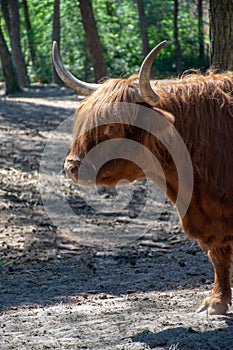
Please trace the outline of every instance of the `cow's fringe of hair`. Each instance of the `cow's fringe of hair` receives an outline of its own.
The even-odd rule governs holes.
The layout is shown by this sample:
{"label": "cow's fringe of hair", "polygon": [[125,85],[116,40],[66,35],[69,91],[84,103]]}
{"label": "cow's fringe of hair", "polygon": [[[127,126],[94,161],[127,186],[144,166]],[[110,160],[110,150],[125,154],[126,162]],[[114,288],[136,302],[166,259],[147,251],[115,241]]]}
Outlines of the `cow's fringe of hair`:
{"label": "cow's fringe of hair", "polygon": [[[118,78],[114,79],[110,79],[103,83],[101,87],[85,100],[80,106],[76,113],[74,129],[74,138],[79,140],[80,148],[83,144],[88,143],[88,139],[94,140],[94,144],[98,144],[101,137],[101,134],[99,126],[105,123],[108,124],[109,120],[112,120],[112,115],[118,110],[114,106],[124,102],[128,104],[128,108],[124,109],[124,119],[128,119],[128,123],[136,117],[137,109],[133,107],[136,101],[135,98],[135,89],[138,89],[137,76],[134,75],[127,79]],[[121,114],[117,112],[115,117],[117,123],[122,123]],[[92,118],[88,118],[90,114]]]}

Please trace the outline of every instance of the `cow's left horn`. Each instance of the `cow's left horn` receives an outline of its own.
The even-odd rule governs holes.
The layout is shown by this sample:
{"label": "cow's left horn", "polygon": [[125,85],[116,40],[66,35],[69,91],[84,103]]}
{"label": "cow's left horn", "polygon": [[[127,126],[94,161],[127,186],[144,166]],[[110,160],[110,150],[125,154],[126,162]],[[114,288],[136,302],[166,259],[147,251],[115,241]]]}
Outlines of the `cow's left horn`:
{"label": "cow's left horn", "polygon": [[160,98],[152,88],[150,82],[150,78],[151,68],[154,60],[159,51],[166,45],[166,41],[164,41],[159,44],[147,55],[142,64],[140,69],[139,76],[139,81],[140,93],[144,100],[144,101],[148,103],[149,105],[154,106],[159,102]]}
{"label": "cow's left horn", "polygon": [[74,77],[64,66],[61,59],[57,43],[55,40],[53,43],[52,51],[53,61],[56,70],[59,76],[64,83],[69,87],[78,93],[88,96],[91,93],[96,90],[101,86],[101,84],[97,84],[87,83],[80,80]]}

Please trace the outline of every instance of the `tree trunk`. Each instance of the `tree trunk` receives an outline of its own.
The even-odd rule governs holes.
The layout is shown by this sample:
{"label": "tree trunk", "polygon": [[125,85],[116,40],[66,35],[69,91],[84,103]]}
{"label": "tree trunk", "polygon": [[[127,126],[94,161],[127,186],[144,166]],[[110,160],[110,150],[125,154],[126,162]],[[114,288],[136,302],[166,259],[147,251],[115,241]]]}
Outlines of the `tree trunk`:
{"label": "tree trunk", "polygon": [[232,0],[210,0],[210,29],[211,51],[211,64],[214,65],[221,70],[233,70],[233,7]]}
{"label": "tree trunk", "polygon": [[33,35],[33,33],[30,20],[28,7],[27,0],[22,0],[22,5],[24,13],[25,23],[25,25],[27,33],[28,43],[31,59],[33,68],[35,72],[37,71],[36,58],[36,54],[34,46]]}
{"label": "tree trunk", "polygon": [[176,73],[177,75],[181,74],[182,70],[182,64],[181,66],[182,58],[181,48],[180,46],[178,30],[178,18],[179,6],[179,2],[178,0],[174,0],[174,40],[176,52]]}
{"label": "tree trunk", "polygon": [[11,29],[10,33],[10,37],[12,53],[14,63],[17,73],[19,81],[20,86],[23,87],[27,87],[29,84],[29,80],[27,75],[26,66],[22,52],[21,48],[20,39],[20,22],[18,6],[18,0],[8,0],[10,11],[10,20],[11,18],[10,25]]}
{"label": "tree trunk", "polygon": [[143,0],[137,0],[138,13],[139,17],[139,25],[141,33],[142,42],[143,54],[144,58],[147,55],[150,50],[148,39],[147,27],[145,13]]}
{"label": "tree trunk", "polygon": [[87,47],[89,51],[91,58],[92,63],[94,70],[95,81],[98,82],[102,78],[107,76],[107,65],[103,54],[99,37],[96,24],[94,17],[92,5],[91,0],[79,0],[79,6],[82,18],[86,41]]}
{"label": "tree trunk", "polygon": [[3,75],[5,83],[5,91],[7,95],[10,94],[20,91],[20,87],[18,81],[17,75],[12,61],[11,55],[9,51],[2,32],[1,27],[0,30],[0,59],[1,59]]}
{"label": "tree trunk", "polygon": [[205,64],[205,59],[204,42],[204,36],[203,19],[203,2],[202,0],[198,0],[198,32],[199,50],[199,62],[201,66],[204,66]]}
{"label": "tree trunk", "polygon": [[[60,0],[54,0],[54,6],[53,21],[53,25],[52,40],[57,42],[59,49],[60,47]],[[62,81],[58,75],[54,66],[53,67],[53,74],[52,72],[53,78],[53,82],[59,85],[64,85]]]}
{"label": "tree trunk", "polygon": [[1,0],[1,8],[6,25],[7,29],[7,30],[10,36],[11,28],[11,22],[9,10],[9,5],[8,0]]}

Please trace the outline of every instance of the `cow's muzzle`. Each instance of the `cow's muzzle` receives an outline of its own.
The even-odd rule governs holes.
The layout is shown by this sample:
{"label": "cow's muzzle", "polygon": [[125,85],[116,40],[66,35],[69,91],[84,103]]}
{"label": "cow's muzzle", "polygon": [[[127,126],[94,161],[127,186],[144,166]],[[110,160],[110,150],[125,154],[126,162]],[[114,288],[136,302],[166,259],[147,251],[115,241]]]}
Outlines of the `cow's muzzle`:
{"label": "cow's muzzle", "polygon": [[72,158],[68,157],[65,160],[64,165],[64,169],[66,173],[67,177],[71,178],[72,180],[77,181],[78,179],[78,174],[81,162],[79,158],[75,157]]}

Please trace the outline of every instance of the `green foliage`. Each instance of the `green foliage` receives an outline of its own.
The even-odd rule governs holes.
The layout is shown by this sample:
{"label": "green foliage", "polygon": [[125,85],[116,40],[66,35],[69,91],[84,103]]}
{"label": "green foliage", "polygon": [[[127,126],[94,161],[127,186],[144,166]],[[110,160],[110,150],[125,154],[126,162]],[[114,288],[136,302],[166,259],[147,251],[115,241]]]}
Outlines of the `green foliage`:
{"label": "green foliage", "polygon": [[[138,71],[143,58],[142,53],[142,45],[139,25],[137,4],[137,0],[92,0],[94,14],[98,29],[104,54],[109,70],[109,76],[127,76]],[[36,53],[36,65],[32,66],[28,45],[28,41],[22,8],[20,8],[21,22],[21,34],[22,46],[31,80],[46,83],[52,82],[52,68],[51,53],[53,12],[54,0],[27,0],[32,28],[32,36]],[[93,81],[93,70],[86,45],[82,22],[77,0],[60,0],[61,35],[61,52],[66,67],[83,80]],[[147,23],[149,44],[151,48],[163,40],[167,40],[167,45],[158,56],[154,69],[154,76],[159,77],[175,75],[175,47],[173,41],[173,0],[144,0],[145,12]],[[198,24],[196,2],[191,0],[180,0],[179,15],[179,33],[182,52],[182,69],[199,68]],[[9,45],[6,28],[3,26],[4,34]],[[1,15],[1,25],[4,22]],[[203,1],[205,6],[208,1]],[[205,43],[208,44],[208,36]]]}
{"label": "green foliage", "polygon": [[142,61],[141,50],[141,44],[139,27],[138,22],[138,16],[136,2],[124,0],[122,1],[104,1],[94,0],[93,3],[95,13],[95,17],[98,27],[99,33],[109,69],[110,76],[128,75],[138,70]]}
{"label": "green foliage", "polygon": [[[36,0],[28,0],[29,14],[31,22],[32,28],[32,35],[34,43],[34,47],[36,48],[36,69],[34,72],[30,58],[28,48],[27,48],[28,66],[31,77],[40,82],[45,83],[51,82],[51,75],[52,71],[51,60],[52,20],[53,16],[53,0],[48,1],[44,2]],[[21,27],[23,30],[23,21]],[[25,40],[27,40],[26,37],[26,31],[25,34]]]}

